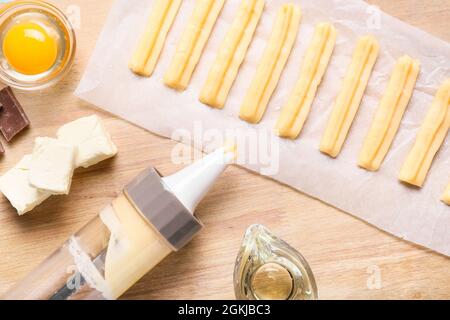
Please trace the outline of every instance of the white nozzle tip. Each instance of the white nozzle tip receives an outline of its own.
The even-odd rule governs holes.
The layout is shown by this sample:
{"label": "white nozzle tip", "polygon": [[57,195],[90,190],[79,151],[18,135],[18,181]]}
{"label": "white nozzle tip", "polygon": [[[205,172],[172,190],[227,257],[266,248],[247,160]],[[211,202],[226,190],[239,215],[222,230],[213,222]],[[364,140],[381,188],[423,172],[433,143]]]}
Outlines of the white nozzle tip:
{"label": "white nozzle tip", "polygon": [[235,161],[237,154],[237,148],[235,142],[227,142],[224,146],[220,148],[198,161],[176,173],[170,176],[169,176],[162,179],[169,188],[178,198],[190,212],[193,212],[198,204],[212,186],[221,173],[226,169],[227,165]]}
{"label": "white nozzle tip", "polygon": [[224,153],[225,158],[228,164],[229,163],[233,162],[236,160],[237,156],[237,144],[232,140],[225,142],[224,146],[216,151],[216,152],[220,150]]}

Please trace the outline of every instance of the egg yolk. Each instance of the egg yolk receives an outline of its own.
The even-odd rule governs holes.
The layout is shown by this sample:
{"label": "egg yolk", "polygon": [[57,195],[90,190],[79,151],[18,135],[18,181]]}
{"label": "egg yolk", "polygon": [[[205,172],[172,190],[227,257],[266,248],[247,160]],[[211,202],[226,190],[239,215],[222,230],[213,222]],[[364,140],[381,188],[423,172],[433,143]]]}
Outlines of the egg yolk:
{"label": "egg yolk", "polygon": [[7,33],[3,42],[3,52],[10,65],[18,72],[28,75],[34,75],[39,74],[48,70],[54,65],[57,57],[57,44],[54,38],[50,36],[44,28],[35,23],[24,23],[13,26]]}

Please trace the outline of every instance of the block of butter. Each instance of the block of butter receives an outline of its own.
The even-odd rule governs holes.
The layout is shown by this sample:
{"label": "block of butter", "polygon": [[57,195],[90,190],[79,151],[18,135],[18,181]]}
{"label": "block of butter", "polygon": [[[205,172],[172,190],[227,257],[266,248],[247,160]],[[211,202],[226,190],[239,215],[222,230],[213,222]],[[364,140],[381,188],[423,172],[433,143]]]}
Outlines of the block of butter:
{"label": "block of butter", "polygon": [[75,164],[76,167],[82,167],[86,168],[114,156],[117,152],[117,148],[112,141],[110,136],[103,126],[99,117],[93,114],[92,116],[84,117],[69,123],[63,126],[58,130],[57,135],[58,138],[61,142],[75,146],[77,149]]}
{"label": "block of butter", "polygon": [[38,137],[35,142],[35,145],[32,156],[29,173],[29,182],[33,187],[41,189],[51,193],[52,194],[68,194],[70,189],[73,174],[75,166],[76,147],[62,142],[56,139],[45,137]]}
{"label": "block of butter", "polygon": [[31,163],[32,155],[25,155],[17,165],[0,177],[0,190],[17,211],[20,216],[32,210],[52,195],[51,193],[36,188],[30,185],[28,180],[29,170]]}
{"label": "block of butter", "polygon": [[76,120],[61,127],[58,132],[58,139],[48,138],[37,138],[33,154],[26,156],[13,168],[0,177],[0,190],[17,210],[18,214],[22,215],[32,210],[38,205],[54,194],[67,194],[70,189],[73,172],[79,166],[87,167],[113,156],[117,153],[117,149],[98,117],[94,115]]}

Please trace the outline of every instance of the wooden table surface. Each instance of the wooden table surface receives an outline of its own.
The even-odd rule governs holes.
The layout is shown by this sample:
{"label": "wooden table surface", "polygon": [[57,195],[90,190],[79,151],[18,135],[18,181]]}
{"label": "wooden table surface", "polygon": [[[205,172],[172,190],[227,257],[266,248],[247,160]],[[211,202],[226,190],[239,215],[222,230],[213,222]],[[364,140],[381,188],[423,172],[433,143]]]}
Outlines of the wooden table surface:
{"label": "wooden table surface", "polygon": [[[413,299],[450,299],[450,259],[425,249],[400,240],[334,208],[282,185],[233,166],[228,169],[198,209],[198,215],[206,225],[206,229],[182,251],[172,255],[136,284],[124,297],[128,299],[234,299],[232,278],[234,263],[245,229],[252,224],[261,222],[300,251],[309,262],[316,277],[320,299]],[[69,76],[55,87],[38,93],[17,93],[32,123],[32,127],[6,147],[6,155],[0,159],[0,173],[11,167],[25,154],[31,152],[35,136],[54,136],[58,127],[79,117],[96,113],[101,116],[119,149],[118,157],[90,168],[76,171],[70,196],[52,197],[30,214],[19,217],[4,197],[0,198],[0,295],[33,268],[120,193],[123,186],[147,166],[154,165],[164,174],[170,174],[181,167],[170,162],[170,155],[174,142],[157,136],[101,111],[72,95],[82,75],[113,1],[109,0],[60,0],[52,1],[78,19],[78,51],[75,64]],[[419,27],[445,40],[450,42],[450,3],[446,0],[370,0],[385,11],[409,23]]]}

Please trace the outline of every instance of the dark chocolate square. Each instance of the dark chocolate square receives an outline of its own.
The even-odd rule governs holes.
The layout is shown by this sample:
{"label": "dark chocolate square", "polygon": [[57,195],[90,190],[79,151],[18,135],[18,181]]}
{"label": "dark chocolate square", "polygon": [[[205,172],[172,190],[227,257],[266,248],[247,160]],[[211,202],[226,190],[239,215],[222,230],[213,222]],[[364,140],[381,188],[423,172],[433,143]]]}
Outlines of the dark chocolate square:
{"label": "dark chocolate square", "polygon": [[19,102],[14,95],[10,86],[0,90],[0,103],[2,108],[0,110],[0,130],[4,137],[9,142],[20,132],[29,126],[30,122]]}

